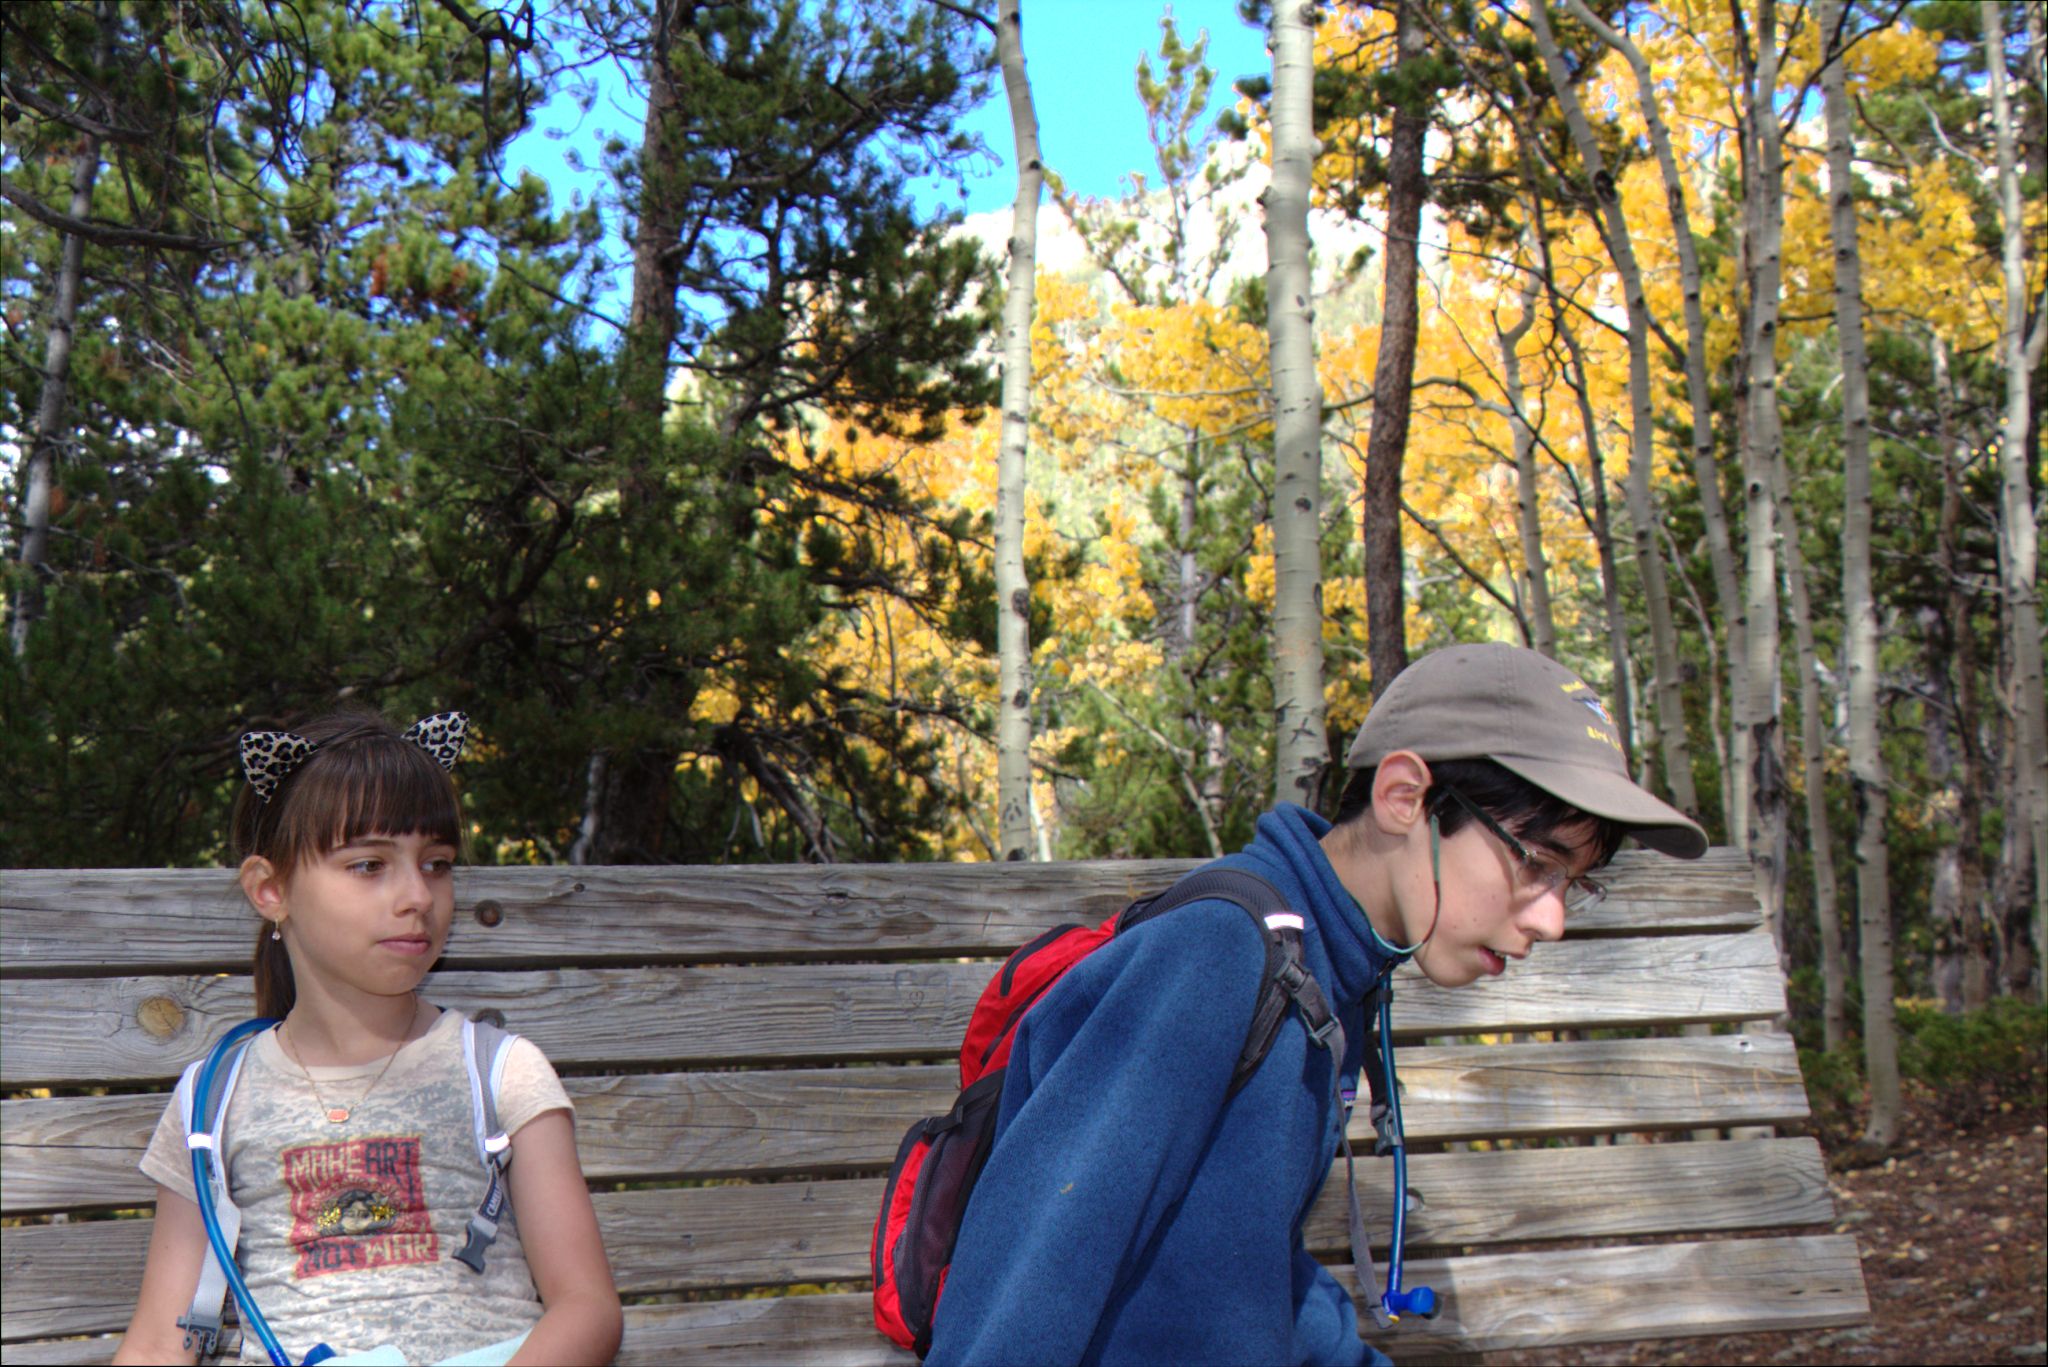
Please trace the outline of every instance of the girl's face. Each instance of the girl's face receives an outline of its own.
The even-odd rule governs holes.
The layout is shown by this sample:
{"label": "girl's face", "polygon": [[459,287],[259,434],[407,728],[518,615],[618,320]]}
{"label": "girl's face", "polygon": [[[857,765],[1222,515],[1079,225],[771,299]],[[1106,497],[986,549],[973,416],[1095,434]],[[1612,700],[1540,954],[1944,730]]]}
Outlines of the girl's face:
{"label": "girl's face", "polygon": [[1459,987],[1504,972],[1512,961],[1524,958],[1537,941],[1557,941],[1563,934],[1570,877],[1586,872],[1594,861],[1594,826],[1566,827],[1553,833],[1555,844],[1522,843],[1531,861],[1524,864],[1501,838],[1475,819],[1441,842],[1441,911],[1429,875],[1425,844],[1419,879],[1411,876],[1399,900],[1405,929],[1415,938],[1429,937],[1412,958],[1417,968],[1440,987]]}
{"label": "girl's face", "polygon": [[285,941],[302,994],[311,979],[380,997],[411,994],[443,951],[452,919],[454,846],[431,835],[364,835],[306,861],[293,871],[281,894]]}

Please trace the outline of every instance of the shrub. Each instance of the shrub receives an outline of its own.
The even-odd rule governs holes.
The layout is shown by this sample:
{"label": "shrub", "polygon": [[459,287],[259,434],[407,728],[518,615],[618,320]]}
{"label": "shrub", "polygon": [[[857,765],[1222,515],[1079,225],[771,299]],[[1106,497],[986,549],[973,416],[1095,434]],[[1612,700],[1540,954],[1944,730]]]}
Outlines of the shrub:
{"label": "shrub", "polygon": [[2001,997],[1981,1011],[1954,1015],[1916,1004],[1899,1010],[1901,1075],[1925,1083],[1946,1102],[1966,1105],[1973,1100],[2038,1108],[2048,1099],[2048,1005]]}

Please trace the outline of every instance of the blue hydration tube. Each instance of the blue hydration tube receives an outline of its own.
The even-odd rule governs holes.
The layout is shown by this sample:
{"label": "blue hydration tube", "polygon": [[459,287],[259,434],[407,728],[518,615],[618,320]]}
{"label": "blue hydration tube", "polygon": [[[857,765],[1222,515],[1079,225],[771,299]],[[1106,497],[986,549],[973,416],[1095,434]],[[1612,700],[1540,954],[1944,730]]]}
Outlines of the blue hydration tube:
{"label": "blue hydration tube", "polygon": [[1394,1319],[1407,1312],[1428,1318],[1436,1314],[1438,1307],[1434,1289],[1422,1285],[1409,1292],[1402,1290],[1405,1224],[1409,1196],[1405,1143],[1398,1085],[1395,1074],[1391,1011],[1392,988],[1389,982],[1380,994],[1378,1024],[1387,1111],[1382,1137],[1391,1149],[1394,1162],[1394,1194],[1390,1256],[1382,1308]]}
{"label": "blue hydration tube", "polygon": [[[193,1146],[190,1151],[198,1203],[208,1240],[234,1295],[245,1329],[255,1333],[275,1367],[291,1367],[290,1361],[255,1302],[221,1230],[214,1204],[210,1170],[212,1155],[210,1146]],[[257,1018],[235,1027],[215,1046],[198,1076],[187,1126],[188,1136],[202,1133],[202,1110],[211,1091],[215,1070],[238,1042],[250,1035],[279,1024],[274,1018]]]}

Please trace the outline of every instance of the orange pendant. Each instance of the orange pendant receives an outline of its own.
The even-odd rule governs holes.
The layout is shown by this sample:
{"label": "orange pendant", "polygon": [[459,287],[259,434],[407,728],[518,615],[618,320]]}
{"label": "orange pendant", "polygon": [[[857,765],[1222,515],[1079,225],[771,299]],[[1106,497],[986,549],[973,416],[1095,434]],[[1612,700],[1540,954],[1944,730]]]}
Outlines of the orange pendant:
{"label": "orange pendant", "polygon": [[327,1118],[330,1123],[337,1124],[344,1124],[349,1120],[351,1112],[347,1109],[337,1108],[330,1108],[327,1112]]}

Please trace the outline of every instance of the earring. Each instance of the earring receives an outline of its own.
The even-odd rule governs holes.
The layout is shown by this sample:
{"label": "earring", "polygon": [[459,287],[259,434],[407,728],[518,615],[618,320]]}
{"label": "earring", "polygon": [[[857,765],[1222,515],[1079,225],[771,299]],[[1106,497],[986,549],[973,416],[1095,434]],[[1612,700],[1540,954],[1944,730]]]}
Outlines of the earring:
{"label": "earring", "polygon": [[281,942],[281,923],[274,923],[271,931],[270,938],[273,942]]}

